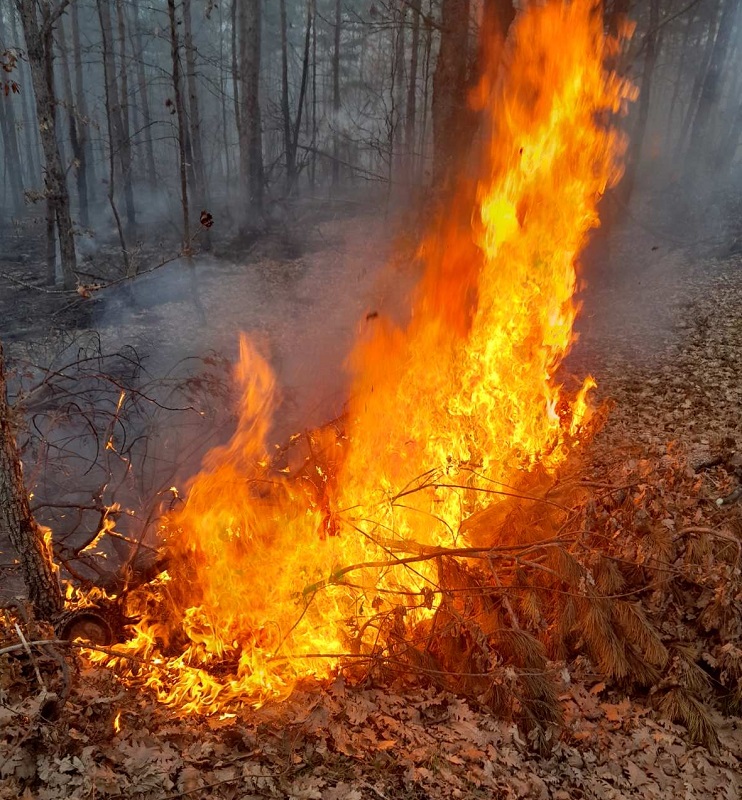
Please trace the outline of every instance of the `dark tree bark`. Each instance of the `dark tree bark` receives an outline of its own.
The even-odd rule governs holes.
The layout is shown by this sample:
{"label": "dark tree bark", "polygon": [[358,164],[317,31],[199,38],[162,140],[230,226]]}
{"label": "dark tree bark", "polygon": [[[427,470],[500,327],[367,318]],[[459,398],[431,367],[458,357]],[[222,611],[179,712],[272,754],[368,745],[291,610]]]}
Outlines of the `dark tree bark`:
{"label": "dark tree bark", "polygon": [[335,118],[333,126],[334,130],[333,137],[332,187],[337,187],[339,183],[340,167],[340,146],[338,124],[341,105],[340,92],[340,49],[342,12],[341,0],[336,0],[335,5],[334,46],[332,64],[333,86],[333,110]]}
{"label": "dark tree bark", "polygon": [[643,144],[649,117],[653,78],[659,43],[660,0],[650,0],[649,27],[644,42],[644,49],[645,55],[636,121],[633,129],[625,174],[619,192],[620,200],[622,205],[628,205],[634,189],[638,169],[641,159]]}
{"label": "dark tree bark", "polygon": [[97,6],[102,35],[105,105],[109,137],[108,158],[109,171],[108,178],[108,201],[114,217],[125,264],[126,276],[133,276],[136,272],[130,256],[122,223],[115,198],[116,156],[117,148],[121,159],[122,168],[124,163],[120,144],[123,136],[123,132],[118,99],[118,89],[115,77],[115,64],[112,48],[112,35],[109,0],[97,0]]}
{"label": "dark tree bark", "polygon": [[411,0],[410,5],[412,13],[412,35],[409,73],[407,91],[405,127],[405,146],[407,162],[408,181],[412,180],[416,170],[416,128],[418,59],[420,31],[421,0]]}
{"label": "dark tree bark", "polygon": [[453,170],[457,153],[462,149],[462,121],[467,112],[466,99],[470,0],[442,0],[441,11],[441,31],[439,52],[433,79],[433,98],[432,105],[434,148],[434,179],[436,187],[445,187]]}
{"label": "dark tree bark", "polygon": [[143,132],[147,170],[146,181],[151,185],[156,184],[157,174],[154,156],[154,149],[152,137],[152,118],[149,99],[149,90],[146,78],[144,64],[144,47],[142,39],[142,29],[139,14],[139,0],[132,0],[133,6],[133,23],[130,27],[132,42],[132,47],[135,57],[140,108],[142,116]]}
{"label": "dark tree bark", "polygon": [[[183,0],[184,34],[184,42],[187,72],[188,104],[190,127],[189,127],[192,156],[194,184],[194,200],[203,211],[209,206],[205,164],[201,131],[201,119],[198,92],[196,65],[196,59],[197,51],[193,41],[191,13],[191,0]],[[201,239],[203,250],[211,250],[211,241],[208,228],[203,228]]]}
{"label": "dark tree bark", "polygon": [[286,172],[286,186],[288,192],[294,181],[295,157],[291,127],[288,75],[288,53],[286,0],[279,0],[281,40],[281,101]]}
{"label": "dark tree bark", "polygon": [[484,6],[479,46],[473,59],[469,42],[470,0],[442,0],[441,13],[441,40],[433,81],[433,98],[432,105],[434,148],[434,176],[436,185],[445,191],[449,188],[452,177],[459,172],[462,159],[468,154],[470,143],[480,122],[479,116],[468,107],[469,90],[479,81],[485,57],[490,60],[504,42],[515,15],[513,0],[487,0]]}
{"label": "dark tree bark", "polygon": [[63,598],[52,558],[50,543],[45,537],[44,532],[36,522],[30,510],[28,496],[23,483],[22,468],[12,428],[11,412],[8,405],[2,344],[0,342],[0,531],[8,538],[18,554],[22,575],[31,602],[38,617],[51,622],[63,609]]}
{"label": "dark tree bark", "polygon": [[240,100],[240,82],[241,78],[239,66],[239,58],[238,31],[243,19],[238,14],[239,0],[232,0],[231,9],[231,45],[232,67],[233,98],[234,104],[235,124],[238,136],[238,140],[241,148],[243,139],[241,128],[242,118]]}
{"label": "dark tree bark", "polygon": [[0,97],[0,127],[3,139],[3,149],[12,196],[14,213],[18,213],[22,210],[24,203],[24,190],[21,166],[20,149],[18,145],[14,101],[15,97],[11,95],[6,98]]}
{"label": "dark tree bark", "polygon": [[80,219],[83,226],[88,227],[89,223],[86,163],[86,156],[79,131],[78,114],[73,93],[70,65],[70,60],[63,23],[61,22],[58,28],[58,39],[60,50],[62,54],[62,80],[68,117],[70,143],[75,164],[75,169]]}
{"label": "dark tree bark", "polygon": [[263,207],[263,182],[262,130],[261,119],[259,83],[261,58],[261,0],[242,0],[239,7],[241,33],[240,42],[241,121],[240,142],[241,169],[243,184],[247,187],[249,195],[247,220],[248,225],[254,224],[253,216],[261,216]]}
{"label": "dark tree bark", "polygon": [[[90,190],[95,184],[95,167],[92,146],[90,141],[88,112],[83,73],[82,50],[80,32],[78,2],[73,2],[71,6],[71,16],[72,46],[74,62],[76,109],[78,116],[77,134],[81,146],[82,156],[79,168],[85,177],[86,184],[85,189],[88,203],[95,200],[95,192]],[[88,225],[87,221],[83,219],[83,224]]]}
{"label": "dark tree bark", "polygon": [[45,188],[51,215],[55,221],[60,250],[64,288],[73,289],[76,283],[76,257],[69,196],[56,133],[56,101],[53,78],[53,30],[70,0],[61,0],[53,5],[49,2],[39,6],[32,0],[15,0],[21,16],[35,97],[38,123],[45,160]]}
{"label": "dark tree bark", "polygon": [[[21,96],[23,135],[26,158],[23,160],[26,167],[26,185],[33,187],[38,186],[41,180],[40,147],[38,128],[38,124],[33,121],[34,114],[31,97],[34,92],[22,91]],[[20,44],[20,40],[17,22],[16,11],[18,7],[17,3],[9,5],[8,14],[10,21],[10,28],[13,42]],[[32,80],[26,81],[24,73],[26,65],[22,63],[19,67],[22,84],[32,84]]]}
{"label": "dark tree bark", "polygon": [[172,78],[174,94],[174,101],[177,118],[178,141],[181,199],[183,215],[183,255],[189,255],[191,248],[191,243],[187,181],[187,171],[185,137],[186,124],[181,86],[179,50],[179,40],[175,10],[175,0],[168,0],[167,4],[170,27],[171,60],[172,66]]}
{"label": "dark tree bark", "polygon": [[[296,119],[293,128],[293,140],[292,144],[293,162],[293,179],[296,180],[296,160],[298,149],[298,141],[302,120],[302,116],[307,95],[307,89],[308,85],[310,52],[314,13],[313,6],[313,0],[308,0],[307,5],[307,16],[305,30],[305,36],[299,97],[297,106]],[[292,187],[293,186],[289,186],[289,191]]]}
{"label": "dark tree bark", "polygon": [[316,146],[318,134],[317,113],[317,23],[316,0],[310,0],[312,21],[312,125],[311,148],[312,146],[310,171],[310,185],[313,193],[316,186],[316,167],[317,159]]}
{"label": "dark tree bark", "polygon": [[106,111],[109,130],[110,150],[117,155],[120,167],[128,229],[134,229],[136,220],[131,179],[131,143],[125,127],[117,78],[110,0],[97,0],[97,4],[102,38],[104,77],[106,100]]}
{"label": "dark tree bark", "polygon": [[406,0],[398,0],[392,11],[392,43],[393,55],[391,65],[391,93],[392,105],[389,123],[389,192],[393,189],[394,174],[403,174],[405,165],[401,158],[404,133],[404,102],[406,94],[405,89],[405,28],[407,7]]}

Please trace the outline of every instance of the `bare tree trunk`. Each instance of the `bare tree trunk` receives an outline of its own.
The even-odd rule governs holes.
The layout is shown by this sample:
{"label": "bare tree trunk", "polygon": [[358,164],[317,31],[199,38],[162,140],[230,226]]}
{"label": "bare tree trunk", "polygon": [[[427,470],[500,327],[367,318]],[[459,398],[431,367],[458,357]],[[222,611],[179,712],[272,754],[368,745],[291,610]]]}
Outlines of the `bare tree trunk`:
{"label": "bare tree trunk", "polygon": [[45,160],[45,186],[48,199],[52,206],[59,240],[64,288],[72,289],[76,285],[76,256],[68,190],[62,165],[56,133],[56,100],[53,84],[53,30],[69,0],[61,0],[54,5],[45,4],[41,7],[42,15],[40,20],[37,14],[37,7],[33,0],[16,0],[21,16],[35,96],[38,122]]}
{"label": "bare tree trunk", "polygon": [[470,0],[442,0],[441,11],[441,35],[439,52],[433,79],[433,104],[432,108],[434,145],[434,178],[436,187],[446,187],[453,172],[457,157],[463,146],[463,120],[467,113],[466,98]]}
{"label": "bare tree trunk", "polygon": [[[195,200],[202,210],[206,210],[209,204],[206,176],[205,163],[201,133],[201,123],[196,68],[196,48],[193,43],[191,13],[191,0],[183,0],[184,30],[184,40],[186,60],[188,94],[189,100],[188,104],[190,123],[190,138],[193,158],[194,190]],[[202,228],[201,242],[204,250],[211,250],[211,242],[208,228]]]}
{"label": "bare tree trunk", "polygon": [[120,143],[120,152],[122,167],[122,174],[127,221],[127,225],[130,232],[134,231],[136,224],[136,217],[133,190],[133,165],[131,151],[131,138],[128,105],[129,100],[128,79],[128,71],[126,57],[126,43],[124,10],[122,0],[116,0],[115,4],[117,16],[117,36],[112,49],[115,50],[117,39],[120,77],[121,83],[119,114],[122,136]]}
{"label": "bare tree trunk", "polygon": [[[80,169],[85,176],[86,184],[86,198],[88,204],[95,199],[90,187],[95,185],[95,169],[92,146],[90,140],[87,102],[83,77],[82,60],[82,51],[80,33],[78,2],[72,2],[71,10],[72,47],[74,56],[75,85],[76,107],[79,121],[78,130],[78,138],[81,145],[82,155]],[[83,224],[88,224],[85,218]]]}
{"label": "bare tree trunk", "polygon": [[286,181],[287,193],[293,183],[295,163],[295,155],[293,147],[293,138],[291,130],[291,124],[289,102],[288,69],[287,17],[286,12],[286,0],[279,0],[280,14],[281,44],[281,82],[282,86],[281,99],[286,170]]}
{"label": "bare tree trunk", "polygon": [[108,160],[109,164],[108,199],[113,214],[124,259],[126,276],[131,277],[136,271],[132,263],[115,197],[116,155],[117,149],[121,157],[121,142],[123,134],[118,97],[118,89],[115,77],[115,64],[112,48],[112,33],[109,0],[97,0],[97,6],[102,35],[105,105],[109,137]]}
{"label": "bare tree trunk", "polygon": [[0,128],[2,132],[4,153],[8,170],[9,183],[11,188],[14,213],[19,213],[24,205],[24,188],[21,167],[20,149],[18,145],[14,102],[15,98],[11,96],[7,98],[0,98]]}
{"label": "bare tree trunk", "polygon": [[406,0],[398,0],[393,10],[393,46],[391,88],[392,112],[390,121],[389,188],[390,195],[393,188],[393,179],[395,174],[404,174],[404,164],[401,156],[402,144],[404,140],[403,107],[406,94],[404,70],[405,66],[405,44]]}
{"label": "bare tree trunk", "polygon": [[56,239],[56,208],[54,200],[48,196],[45,205],[45,246],[46,256],[45,260],[46,266],[46,281],[49,286],[55,285],[57,278],[57,259],[56,254],[57,250]]}
{"label": "bare tree trunk", "polygon": [[[298,149],[298,145],[299,133],[301,128],[302,116],[307,95],[311,38],[314,13],[313,8],[313,0],[307,0],[307,15],[305,31],[305,36],[300,87],[296,116],[293,131],[292,151],[293,155],[293,180],[296,180],[296,160]],[[288,189],[291,190],[293,183]]]}
{"label": "bare tree trunk", "polygon": [[[221,175],[225,184],[231,172],[230,153],[232,149],[229,142],[228,129],[227,98],[227,75],[225,67],[224,36],[219,38],[219,74],[221,101],[222,131],[223,160],[219,157],[219,162],[221,170]],[[223,7],[220,3],[219,8],[219,26],[223,31]]]}
{"label": "bare tree trunk", "polygon": [[135,60],[137,73],[137,79],[141,109],[145,147],[145,155],[147,171],[146,180],[151,185],[156,184],[157,177],[152,136],[152,118],[150,109],[149,92],[144,69],[144,48],[142,38],[141,22],[139,16],[139,0],[132,0],[133,6],[134,23],[131,27]]}
{"label": "bare tree trunk", "polygon": [[168,0],[168,13],[170,25],[170,34],[173,88],[174,92],[174,101],[177,117],[181,199],[183,215],[183,252],[186,256],[190,254],[191,244],[188,195],[187,186],[187,172],[185,138],[185,132],[186,124],[181,87],[179,51],[179,41],[175,11],[175,0]]}
{"label": "bare tree trunk", "polygon": [[419,47],[420,30],[421,0],[411,0],[412,20],[412,35],[409,74],[407,92],[405,128],[405,144],[407,163],[408,182],[412,181],[416,171],[416,134],[417,92],[418,55]]}
{"label": "bare tree trunk", "polygon": [[131,182],[131,145],[125,131],[116,72],[113,30],[110,9],[110,0],[96,0],[101,28],[105,88],[107,98],[106,109],[109,131],[110,149],[118,159],[120,166],[128,228],[133,229],[136,223]]}
{"label": "bare tree trunk", "polygon": [[422,170],[424,163],[427,150],[428,126],[429,99],[430,93],[430,70],[432,50],[433,32],[433,28],[431,22],[433,0],[429,0],[429,4],[428,13],[425,22],[425,28],[423,52],[423,89],[422,118],[420,126],[419,145],[419,158],[420,170]]}
{"label": "bare tree trunk", "polygon": [[69,56],[63,22],[61,20],[58,29],[58,40],[63,59],[62,64],[62,78],[68,115],[70,142],[75,163],[77,189],[80,220],[83,226],[88,227],[89,223],[87,188],[86,157],[78,126],[78,111],[75,106],[69,62]]}
{"label": "bare tree trunk", "polygon": [[248,216],[248,224],[254,224],[253,215],[261,216],[263,207],[263,180],[262,134],[259,85],[261,56],[261,0],[243,0],[239,7],[241,27],[240,48],[241,108],[241,169],[243,181],[249,191]]}
{"label": "bare tree trunk", "polygon": [[232,0],[231,11],[231,21],[232,71],[233,93],[235,120],[235,124],[238,135],[238,141],[242,146],[242,137],[241,126],[242,118],[240,102],[240,80],[238,38],[238,23],[241,27],[242,19],[237,13],[239,0]]}
{"label": "bare tree trunk", "polygon": [[18,555],[23,579],[36,614],[41,619],[52,621],[63,609],[63,599],[52,558],[50,543],[30,511],[28,496],[23,483],[22,468],[13,433],[11,413],[8,405],[2,344],[0,342],[0,530],[10,541]]}
{"label": "bare tree trunk", "polygon": [[[23,131],[25,143],[27,186],[38,186],[40,182],[41,166],[39,161],[38,130],[38,125],[33,122],[33,112],[30,99],[31,92],[21,92],[22,118]],[[16,14],[17,4],[11,3],[8,9],[8,14],[10,18],[11,33],[14,44],[20,45],[20,41]],[[22,63],[19,68],[23,78],[25,67]]]}
{"label": "bare tree trunk", "polygon": [[690,38],[694,23],[697,18],[697,10],[693,8],[693,13],[689,15],[687,19],[679,52],[677,74],[667,116],[667,125],[665,135],[665,139],[666,147],[669,149],[672,143],[673,135],[675,111],[680,94],[684,79],[684,71]]}
{"label": "bare tree trunk", "polygon": [[718,3],[709,15],[706,42],[698,71],[697,72],[691,90],[687,108],[681,126],[680,135],[674,153],[677,160],[681,157],[684,150],[693,125],[693,121],[698,107],[698,102],[707,72],[710,64],[716,38],[718,9]]}
{"label": "bare tree trunk", "polygon": [[316,147],[318,134],[317,115],[317,28],[316,21],[317,17],[316,6],[316,0],[310,0],[312,17],[312,123],[310,181],[311,189],[313,193],[316,187],[316,166],[317,160]]}
{"label": "bare tree trunk", "polygon": [[634,189],[638,168],[641,158],[643,144],[649,117],[652,85],[658,48],[658,33],[660,17],[660,0],[650,0],[649,27],[644,43],[645,55],[638,109],[635,126],[632,132],[631,143],[627,166],[621,186],[618,192],[623,206],[628,205]]}
{"label": "bare tree trunk", "polygon": [[725,0],[723,6],[709,66],[703,81],[697,109],[690,135],[687,163],[690,176],[697,173],[703,159],[706,136],[710,122],[719,100],[722,75],[726,61],[738,8],[737,0]]}
{"label": "bare tree trunk", "polygon": [[333,127],[333,152],[332,175],[332,186],[337,187],[339,183],[340,165],[339,117],[341,105],[340,98],[340,52],[341,30],[341,0],[336,0],[335,5],[334,46],[332,65],[333,85],[333,110],[334,114]]}

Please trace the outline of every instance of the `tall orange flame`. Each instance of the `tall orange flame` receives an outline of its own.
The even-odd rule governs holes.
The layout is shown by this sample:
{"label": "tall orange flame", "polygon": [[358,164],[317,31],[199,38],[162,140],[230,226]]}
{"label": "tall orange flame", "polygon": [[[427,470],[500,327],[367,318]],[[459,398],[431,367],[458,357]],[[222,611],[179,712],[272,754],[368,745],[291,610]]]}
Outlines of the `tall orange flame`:
{"label": "tall orange flame", "polygon": [[148,609],[130,646],[162,662],[148,680],[163,699],[190,711],[224,710],[229,701],[259,702],[287,695],[301,677],[329,675],[342,652],[362,655],[385,644],[404,614],[407,627],[433,614],[437,597],[434,561],[419,558],[437,548],[470,545],[462,523],[476,511],[518,491],[530,473],[555,471],[576,442],[587,410],[586,393],[595,384],[589,377],[576,397],[567,398],[553,377],[572,343],[577,310],[575,260],[589,230],[598,224],[597,199],[618,176],[623,140],[607,123],[631,95],[631,89],[603,66],[616,43],[604,38],[600,8],[594,0],[529,4],[513,26],[502,71],[499,58],[491,58],[477,98],[489,114],[483,174],[478,183],[471,226],[457,223],[468,212],[465,198],[451,211],[450,221],[430,233],[421,250],[426,270],[414,295],[409,324],[402,328],[382,318],[356,347],[350,362],[354,377],[345,440],[329,431],[314,436],[323,458],[312,462],[313,474],[290,479],[267,467],[266,437],[274,406],[274,380],[269,367],[243,337],[238,375],[243,394],[238,429],[231,443],[208,454],[203,471],[192,481],[185,510],[170,522],[173,566],[161,591],[168,608]]}

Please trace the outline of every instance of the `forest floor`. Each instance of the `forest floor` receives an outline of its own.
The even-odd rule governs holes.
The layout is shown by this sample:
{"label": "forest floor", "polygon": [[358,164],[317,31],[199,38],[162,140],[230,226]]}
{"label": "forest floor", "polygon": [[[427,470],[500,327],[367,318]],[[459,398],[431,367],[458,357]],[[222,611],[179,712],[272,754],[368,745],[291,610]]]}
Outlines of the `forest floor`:
{"label": "forest floor", "polygon": [[[709,704],[719,746],[708,748],[693,743],[688,731],[654,711],[650,692],[627,694],[584,661],[550,663],[564,713],[564,725],[554,732],[550,752],[537,754],[513,721],[498,719],[472,700],[402,675],[395,680],[372,673],[358,686],[340,677],[329,683],[300,686],[288,701],[242,712],[230,719],[185,717],[155,703],[148,695],[123,685],[108,671],[80,661],[70,697],[57,718],[47,722],[39,712],[43,699],[33,673],[15,657],[3,656],[0,684],[0,798],[143,798],[294,798],[298,800],[447,800],[451,798],[535,798],[546,800],[645,798],[737,798],[742,796],[742,721]],[[611,241],[611,271],[601,269],[584,297],[580,340],[566,365],[570,371],[595,374],[600,399],[614,404],[602,429],[578,457],[581,478],[598,486],[633,486],[627,502],[650,528],[664,528],[672,540],[691,529],[713,531],[738,543],[742,535],[740,503],[719,506],[716,501],[734,491],[738,479],[726,464],[742,444],[742,258],[697,252],[656,241],[644,230],[631,229]],[[169,341],[178,356],[200,342],[223,347],[242,311],[245,327],[262,332],[282,379],[295,390],[294,416],[331,414],[346,386],[338,371],[360,317],[385,303],[395,309],[398,285],[414,281],[413,269],[397,268],[379,281],[379,268],[389,253],[383,222],[356,218],[320,228],[319,238],[333,243],[294,258],[258,256],[247,270],[208,261],[199,285],[200,303],[220,324],[202,329],[194,322],[199,312],[188,289],[114,320],[117,298],[95,322],[115,339],[137,319],[142,337],[156,319],[155,336]],[[699,596],[673,599],[690,621]],[[636,548],[636,531],[617,529],[627,549]],[[18,641],[12,629],[5,632],[1,645]],[[699,656],[709,658],[706,640],[699,642]],[[718,465],[695,469],[721,455]],[[319,356],[324,368],[316,375],[313,366]],[[176,291],[165,280],[157,291]],[[683,632],[666,629],[668,639]],[[231,312],[219,315],[225,301]]]}

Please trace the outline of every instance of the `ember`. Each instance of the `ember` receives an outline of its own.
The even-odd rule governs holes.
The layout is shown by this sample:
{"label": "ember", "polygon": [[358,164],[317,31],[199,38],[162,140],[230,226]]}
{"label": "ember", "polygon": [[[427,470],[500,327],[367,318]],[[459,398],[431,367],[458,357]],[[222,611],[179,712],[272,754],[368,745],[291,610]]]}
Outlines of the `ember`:
{"label": "ember", "polygon": [[308,435],[311,468],[280,473],[269,459],[266,439],[275,406],[274,378],[269,367],[244,337],[237,376],[242,395],[238,429],[230,444],[212,451],[189,487],[185,509],[167,521],[170,574],[139,594],[141,621],[126,648],[156,663],[143,677],[163,701],[189,712],[228,712],[237,702],[255,705],[288,695],[301,678],[330,676],[347,653],[360,660],[389,651],[392,643],[431,620],[440,602],[438,553],[444,548],[489,547],[497,541],[474,541],[462,524],[474,514],[509,497],[527,494],[541,477],[552,474],[579,443],[590,410],[586,395],[595,384],[588,376],[578,392],[566,393],[554,377],[573,340],[573,325],[577,314],[575,261],[589,230],[598,224],[597,203],[605,188],[619,177],[623,140],[606,122],[633,93],[629,86],[603,67],[616,43],[605,39],[594,0],[529,5],[511,32],[504,80],[499,80],[499,55],[493,52],[476,100],[489,110],[488,128],[473,213],[463,181],[446,225],[433,228],[420,248],[426,269],[412,300],[411,322],[403,329],[380,316],[350,358],[354,381],[344,434],[331,428]]}

